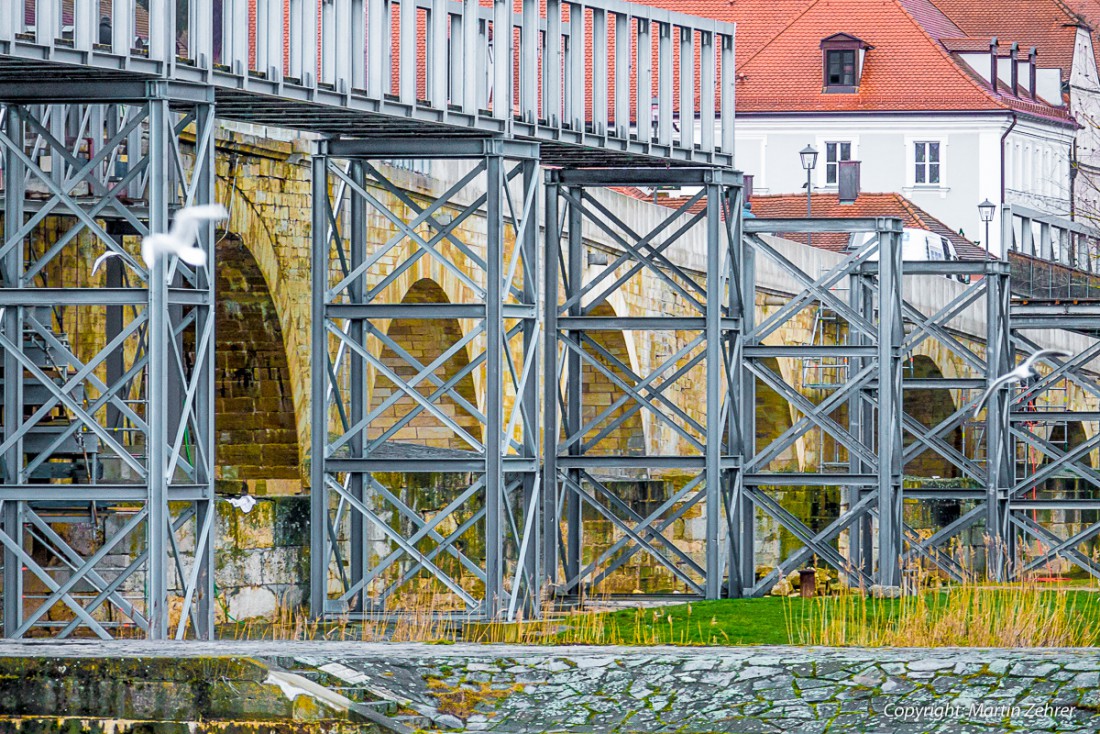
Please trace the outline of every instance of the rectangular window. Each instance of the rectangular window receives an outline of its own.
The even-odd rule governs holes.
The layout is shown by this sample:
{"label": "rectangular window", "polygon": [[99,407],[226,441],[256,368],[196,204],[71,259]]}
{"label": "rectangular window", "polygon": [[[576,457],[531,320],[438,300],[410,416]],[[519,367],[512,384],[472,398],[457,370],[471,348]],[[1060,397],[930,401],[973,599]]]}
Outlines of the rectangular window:
{"label": "rectangular window", "polygon": [[915,185],[939,185],[941,181],[940,171],[941,167],[940,143],[928,141],[915,142],[915,160],[914,181]]}
{"label": "rectangular window", "polygon": [[838,163],[841,161],[847,161],[851,160],[851,142],[841,142],[826,142],[826,163],[825,172],[827,185],[836,185],[838,181]]}
{"label": "rectangular window", "polygon": [[831,50],[826,52],[826,86],[854,87],[856,83],[856,50]]}

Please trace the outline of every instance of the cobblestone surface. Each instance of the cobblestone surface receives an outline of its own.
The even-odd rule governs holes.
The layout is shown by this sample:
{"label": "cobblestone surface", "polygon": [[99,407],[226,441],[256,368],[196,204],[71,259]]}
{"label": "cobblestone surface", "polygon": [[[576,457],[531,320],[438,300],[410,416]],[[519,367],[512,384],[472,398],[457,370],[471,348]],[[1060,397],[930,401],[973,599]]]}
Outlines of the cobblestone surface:
{"label": "cobblestone surface", "polygon": [[118,643],[0,643],[0,656],[26,655],[77,656],[206,656],[245,655],[272,659],[301,670],[313,669],[418,713],[427,727],[442,730],[509,732],[884,732],[904,734],[990,732],[1097,732],[1100,728],[1100,650],[889,649],[881,650],[778,647],[742,648],[541,648],[506,646],[321,643],[202,643],[181,645],[122,642]]}

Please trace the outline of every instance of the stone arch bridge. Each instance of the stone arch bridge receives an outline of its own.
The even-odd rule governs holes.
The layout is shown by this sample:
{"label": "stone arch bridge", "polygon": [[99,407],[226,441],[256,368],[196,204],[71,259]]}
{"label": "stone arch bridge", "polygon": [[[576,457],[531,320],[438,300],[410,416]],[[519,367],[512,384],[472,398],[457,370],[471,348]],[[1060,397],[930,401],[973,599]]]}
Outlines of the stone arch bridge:
{"label": "stone arch bridge", "polygon": [[[247,252],[232,257],[254,261],[263,279],[248,286],[248,293],[271,293],[264,328],[285,346],[286,372],[279,380],[279,397],[292,403],[298,476],[273,470],[268,444],[286,451],[286,432],[253,440],[244,459],[233,456],[235,441],[227,442],[218,467],[226,492],[243,486],[273,496],[309,491],[310,267],[309,174],[303,158],[308,143],[298,138],[280,142],[228,129],[219,144],[218,199],[231,202],[230,241]],[[916,496],[906,514],[915,538],[929,538],[965,514],[977,491],[988,448],[984,422],[960,414],[983,390],[988,305],[978,293],[937,332],[906,351],[904,408],[911,425],[904,438],[907,449],[903,472]],[[594,333],[594,360],[583,362],[580,380],[583,423],[594,453],[612,456],[668,455],[689,450],[688,441],[655,411],[636,408],[628,393],[691,340],[682,333],[642,333],[627,328]],[[1072,503],[1093,497],[1090,467],[1097,466],[1096,422],[1087,420],[1094,397],[1089,381],[1071,373],[1025,402],[1037,415],[1019,429],[1034,434],[1041,447],[1020,447],[1014,467],[1021,480],[1080,446],[1071,463],[1035,482],[1034,495],[1067,500],[1064,507],[1042,506],[1031,514],[1063,540],[1087,533],[1097,518]],[[418,372],[405,357],[429,366],[444,384],[459,374],[455,390],[438,398],[439,410],[467,432],[481,430],[475,414],[485,410],[484,373],[469,369],[472,356],[483,350],[474,319],[395,318],[378,320],[378,329],[394,343],[375,342],[373,357],[407,382]],[[801,487],[786,476],[773,490],[778,502],[813,533],[828,527],[851,502],[842,486],[815,475],[848,470],[851,452],[826,429],[816,425],[773,456],[766,470],[807,478]],[[599,593],[692,593],[693,585],[671,568],[678,557],[652,542],[632,554],[629,531],[604,514],[582,509],[583,565],[630,556],[595,586]],[[686,480],[674,470],[630,468],[614,472],[609,482],[627,505],[626,518],[659,509],[674,518],[666,530],[670,542],[698,563],[706,553],[703,508],[672,501]],[[370,369],[367,402],[374,410],[393,397],[369,428],[372,439],[385,434],[397,444],[461,451],[467,444],[444,420],[424,412],[401,422],[419,404],[394,380]],[[623,320],[690,313],[684,293],[651,272],[641,272],[592,308],[592,316]],[[770,356],[760,360],[780,379],[815,404],[827,399],[855,371],[851,359],[794,349],[789,356]],[[467,284],[441,262],[425,257],[385,285],[389,301],[407,304],[460,304],[471,299]],[[429,206],[459,175],[456,164],[378,165],[409,201],[402,201],[380,184],[370,190],[394,209]],[[843,318],[819,302],[809,302],[763,342],[783,348],[847,344],[848,330]],[[784,525],[760,509],[755,518],[753,578],[764,576],[808,546]],[[805,412],[756,376],[755,439],[760,450],[791,430]],[[905,297],[925,318],[966,295],[973,286],[935,274],[909,277]],[[756,320],[762,322],[797,296],[800,284],[776,266],[761,270],[755,295]],[[624,252],[622,244],[597,225],[585,225],[583,277],[594,278]],[[599,200],[616,218],[645,231],[670,214],[662,207],[606,191]],[[688,370],[659,394],[698,423],[705,384]],[[787,242],[776,243],[803,272],[818,276],[837,264],[841,256]],[[988,533],[982,521],[961,531],[951,553],[980,570]],[[669,249],[669,258],[693,278],[703,281],[703,239],[699,233]],[[418,513],[434,518],[454,496],[442,472],[420,487]],[[1067,330],[1041,334],[1022,331],[1039,345],[1087,354],[1093,342],[1082,334]],[[400,233],[397,225],[377,214],[368,220],[368,243],[383,243]],[[485,219],[478,212],[463,221],[461,240],[483,249]],[[219,427],[252,410],[252,403],[227,401],[219,406]],[[366,533],[374,559],[392,553],[393,543],[383,532]],[[1059,543],[1047,537],[1017,550],[1038,558]],[[437,603],[448,594],[424,575],[419,588]],[[218,351],[230,350],[238,332],[222,328]],[[1049,575],[1066,572],[1066,556],[1045,566]],[[833,542],[850,558],[848,531]],[[936,439],[916,439],[919,429],[937,430]],[[350,532],[344,527],[338,544],[349,552]],[[424,382],[412,389],[427,397],[433,386]],[[458,216],[465,201],[458,199],[446,215]],[[392,272],[393,265],[374,274],[380,283]],[[332,571],[332,596],[338,596],[338,573]],[[843,404],[834,415],[850,426]],[[441,359],[451,346],[466,340],[463,347]],[[833,292],[848,299],[846,282]],[[271,392],[260,375],[258,393]],[[957,573],[956,560],[939,561]],[[239,297],[224,290],[226,305]],[[1067,412],[1084,413],[1073,421]]]}
{"label": "stone arch bridge", "polygon": [[[103,25],[99,2],[29,0],[0,8],[0,97],[4,235],[0,251],[0,349],[3,365],[0,502],[4,634],[213,636],[216,576],[253,564],[271,585],[305,576],[305,554],[216,552],[218,522],[307,533],[310,606],[313,615],[382,615],[419,608],[481,619],[534,612],[553,595],[680,593],[709,598],[763,593],[788,571],[819,559],[852,582],[897,585],[907,559],[962,577],[977,543],[982,534],[994,544],[975,561],[997,579],[1057,570],[1058,558],[1100,575],[1088,552],[1096,530],[1094,341],[1064,329],[1066,317],[1011,302],[1004,263],[901,266],[896,220],[741,221],[741,177],[733,171],[733,27],[615,0],[531,2],[236,0],[213,4],[115,0]],[[213,267],[141,260],[140,238],[166,228],[180,207],[219,200],[231,209],[226,228],[199,233]],[[309,491],[308,524],[276,513],[269,524],[215,511],[215,484],[272,495]],[[996,393],[979,424],[968,419],[976,392],[1020,355],[1047,345],[1067,346],[1074,357],[1048,359],[1023,394]],[[867,247],[840,259],[775,236],[806,231],[873,232]],[[615,195],[622,186],[680,188],[688,203],[670,210]],[[1068,326],[1095,330],[1094,316],[1085,309]]]}

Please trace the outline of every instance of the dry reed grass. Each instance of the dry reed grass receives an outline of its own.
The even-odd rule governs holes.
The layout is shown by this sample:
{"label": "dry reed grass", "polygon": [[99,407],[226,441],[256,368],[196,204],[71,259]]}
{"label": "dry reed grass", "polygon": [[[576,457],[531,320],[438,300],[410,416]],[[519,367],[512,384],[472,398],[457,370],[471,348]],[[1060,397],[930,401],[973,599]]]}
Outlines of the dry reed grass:
{"label": "dry reed grass", "polygon": [[[1084,605],[1078,592],[1033,580],[999,585],[974,580],[945,586],[941,577],[917,566],[904,569],[910,592],[898,599],[874,599],[862,589],[847,588],[836,595],[784,600],[784,617],[789,644],[802,645],[884,647],[1071,647],[1100,645],[1100,601]],[[315,620],[299,610],[280,605],[272,621],[249,621],[231,628],[234,639],[376,641],[410,641],[443,644],[465,641],[486,644],[558,645],[730,645],[730,639],[716,619],[705,612],[692,616],[692,604],[685,605],[686,614],[671,615],[657,608],[635,608],[633,624],[598,610],[557,611],[547,602],[536,618],[477,623],[457,621],[440,615],[431,596],[424,596],[402,614],[386,619],[354,620],[347,616],[323,621]],[[607,606],[594,598],[595,607]]]}
{"label": "dry reed grass", "polygon": [[[967,573],[967,580],[946,586],[939,575],[918,564],[902,569],[907,582],[907,593],[898,599],[873,599],[862,589],[848,588],[833,596],[816,597],[807,604],[785,606],[788,635],[792,644],[834,646],[891,647],[1091,647],[1100,643],[1100,630],[1097,625],[1100,602],[1085,604],[1080,591],[1100,592],[1094,579],[1083,590],[1051,585],[1032,577],[1010,584],[992,584],[971,571],[969,558],[959,554],[955,560]],[[986,557],[997,557],[995,548]]]}

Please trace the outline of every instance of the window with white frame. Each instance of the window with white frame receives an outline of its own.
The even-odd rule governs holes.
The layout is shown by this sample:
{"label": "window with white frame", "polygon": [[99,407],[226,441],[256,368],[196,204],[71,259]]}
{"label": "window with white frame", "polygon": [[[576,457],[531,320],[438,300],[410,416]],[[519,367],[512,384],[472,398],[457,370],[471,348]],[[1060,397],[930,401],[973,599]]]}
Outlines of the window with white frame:
{"label": "window with white frame", "polygon": [[914,184],[918,186],[937,186],[941,184],[941,168],[942,164],[941,145],[940,141],[915,141],[914,146]]}
{"label": "window with white frame", "polygon": [[838,181],[839,162],[851,160],[852,150],[852,143],[848,141],[825,142],[825,181],[826,185],[837,185]]}

